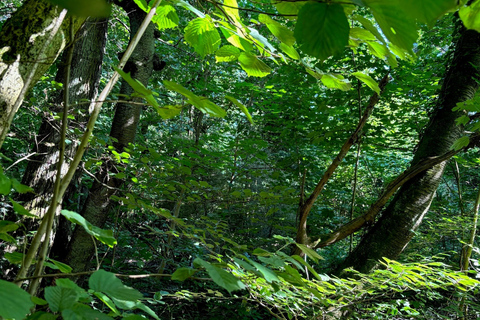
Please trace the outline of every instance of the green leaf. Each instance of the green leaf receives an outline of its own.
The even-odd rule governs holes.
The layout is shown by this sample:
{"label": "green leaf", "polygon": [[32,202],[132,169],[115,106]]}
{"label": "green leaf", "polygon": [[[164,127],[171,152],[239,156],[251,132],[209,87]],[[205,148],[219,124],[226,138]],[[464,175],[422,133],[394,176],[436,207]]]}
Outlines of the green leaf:
{"label": "green leaf", "polygon": [[245,106],[240,102],[238,100],[231,96],[225,96],[226,100],[227,99],[236,105],[247,117],[247,118],[252,125],[254,124],[252,117],[249,112],[246,106]]}
{"label": "green leaf", "polygon": [[215,283],[226,290],[231,293],[233,291],[245,289],[245,285],[238,279],[230,273],[211,264],[210,263],[199,258],[196,258],[193,263],[204,267],[209,275]]}
{"label": "green leaf", "polygon": [[166,88],[173,91],[177,92],[188,98],[188,102],[203,112],[215,117],[224,117],[227,113],[221,108],[206,98],[204,97],[195,95],[194,93],[180,85],[174,82],[168,81],[164,81],[163,83]]}
{"label": "green leaf", "polygon": [[102,320],[114,320],[111,317],[96,310],[95,310],[88,306],[83,304],[77,303],[72,308],[66,309],[62,311],[62,318],[65,320],[85,320],[89,319]]}
{"label": "green leaf", "polygon": [[56,287],[49,287],[45,288],[45,299],[49,304],[50,309],[54,312],[62,311],[62,310],[70,308],[78,301],[79,297],[75,289],[71,289],[73,288],[54,286]]}
{"label": "green leaf", "polygon": [[12,186],[16,192],[23,194],[26,193],[30,192],[34,192],[34,190],[30,187],[22,184],[17,180],[13,178],[11,180]]}
{"label": "green leaf", "polygon": [[159,30],[169,29],[177,26],[179,22],[179,18],[174,7],[168,4],[163,3],[157,7],[156,13],[154,17],[152,18],[152,22],[156,24]]}
{"label": "green leaf", "polygon": [[472,29],[478,31],[476,32],[480,32],[480,19],[478,18],[480,13],[480,1],[475,1],[474,3],[469,6],[465,6],[460,9],[459,12],[459,16],[462,21],[467,29]]}
{"label": "green leaf", "polygon": [[464,136],[456,140],[452,146],[452,149],[456,151],[457,151],[467,146],[470,142],[469,138],[468,136]]}
{"label": "green leaf", "polygon": [[323,259],[316,251],[310,248],[305,245],[297,243],[295,243],[297,247],[305,253],[306,255],[317,263],[319,259]]}
{"label": "green leaf", "polygon": [[292,46],[294,44],[296,40],[292,31],[278,22],[272,19],[267,15],[263,14],[260,14],[258,18],[260,22],[264,23],[273,35],[283,43],[284,43],[288,46]]}
{"label": "green leaf", "polygon": [[84,217],[72,211],[66,210],[62,210],[61,213],[68,220],[73,223],[79,224],[84,228],[86,232],[94,237],[101,242],[111,247],[117,244],[117,240],[113,236],[113,230],[105,230],[97,227],[86,221]]}
{"label": "green leaf", "polygon": [[235,31],[232,30],[228,27],[220,26],[220,29],[225,37],[229,43],[238,48],[246,52],[249,52],[253,50],[253,46],[251,42],[240,35]]}
{"label": "green leaf", "polygon": [[147,101],[148,104],[158,109],[159,105],[154,96],[153,97],[153,92],[145,87],[141,82],[136,79],[131,78],[130,73],[126,73],[116,67],[113,68],[119,73],[119,74],[132,88],[138,94]]}
{"label": "green leaf", "polygon": [[[58,269],[60,272],[65,273],[70,273],[72,272],[72,268],[68,265],[64,263],[60,262],[50,258],[48,258],[48,261],[52,262],[55,267],[54,269]],[[57,284],[58,286],[58,283]]]}
{"label": "green leaf", "polygon": [[280,49],[284,52],[291,58],[295,60],[299,60],[300,59],[300,55],[298,53],[293,47],[294,46],[287,46],[286,44],[282,43],[280,43]]}
{"label": "green leaf", "polygon": [[375,92],[379,95],[380,95],[380,89],[378,85],[375,80],[368,75],[362,72],[355,72],[351,74],[364,83]]}
{"label": "green leaf", "polygon": [[378,40],[384,44],[386,44],[386,42],[383,36],[370,20],[369,20],[364,17],[359,15],[355,15],[354,17],[353,15],[353,19],[361,23],[364,28],[375,36]]}
{"label": "green leaf", "polygon": [[0,318],[9,319],[25,319],[26,315],[30,313],[30,309],[34,307],[34,303],[30,300],[31,296],[26,292],[13,283],[4,280],[0,280]]}
{"label": "green leaf", "polygon": [[257,44],[259,48],[265,49],[266,48],[271,52],[275,52],[276,50],[270,42],[269,42],[267,38],[266,38],[258,32],[259,31],[251,27],[248,27],[248,31],[250,36],[254,39],[254,43],[256,43]]}
{"label": "green leaf", "polygon": [[272,4],[274,4],[277,10],[281,15],[285,15],[286,18],[293,19],[297,16],[301,8],[306,2],[307,1],[287,1],[275,0],[271,0]]}
{"label": "green leaf", "polygon": [[337,74],[323,74],[321,78],[322,83],[328,88],[333,89],[339,89],[343,91],[347,91],[351,88],[351,84],[341,75]]}
{"label": "green leaf", "polygon": [[68,10],[70,14],[77,16],[84,17],[89,17],[87,16],[96,17],[109,17],[111,10],[111,4],[104,0],[84,0],[80,1],[76,0],[48,0],[52,3]]}
{"label": "green leaf", "polygon": [[408,12],[403,4],[404,0],[363,0],[366,6],[370,7],[377,22],[381,28],[385,36],[394,44],[412,54],[413,43],[417,40],[418,36],[415,20],[412,12]]}
{"label": "green leaf", "polygon": [[12,199],[10,197],[9,199],[13,206],[14,211],[18,214],[34,218],[36,218],[38,217],[32,214],[26,209],[21,205]]}
{"label": "green leaf", "polygon": [[260,77],[264,77],[271,73],[270,67],[261,61],[254,55],[246,52],[242,52],[239,56],[238,59],[241,66],[247,73],[249,76]]}
{"label": "green leaf", "polygon": [[149,7],[147,2],[145,1],[147,0],[133,0],[138,6],[141,9],[146,12],[150,11],[149,10]]}
{"label": "green leaf", "polygon": [[125,286],[114,274],[101,269],[91,275],[89,279],[89,287],[95,291],[102,292],[106,294],[110,297],[120,300],[133,301],[143,298],[143,295],[135,289]]}
{"label": "green leaf", "polygon": [[197,53],[203,58],[208,54],[214,53],[219,47],[221,41],[220,36],[211,18],[208,15],[204,18],[197,18],[189,22],[185,30],[185,41],[192,46]]}
{"label": "green leaf", "polygon": [[250,259],[248,259],[248,262],[254,266],[264,277],[266,281],[270,283],[275,281],[279,282],[280,280],[274,272],[270,269]]}
{"label": "green leaf", "polygon": [[24,257],[23,253],[17,252],[6,252],[5,251],[4,256],[10,263],[15,264],[21,264],[23,261],[23,257]]}
{"label": "green leaf", "polygon": [[9,194],[11,190],[11,186],[12,184],[11,180],[5,175],[4,175],[3,171],[0,171],[0,194],[5,195]]}
{"label": "green leaf", "polygon": [[101,292],[94,292],[93,294],[99,299],[117,315],[121,315],[121,313],[117,308],[115,305],[115,303],[105,294]]}
{"label": "green leaf", "polygon": [[15,222],[4,220],[0,220],[0,233],[5,233],[17,230],[19,226]]}
{"label": "green leaf", "polygon": [[139,301],[129,301],[112,298],[116,305],[120,308],[126,310],[130,310],[139,309],[145,312],[155,319],[160,320],[153,310],[152,310],[141,302]]}
{"label": "green leaf", "polygon": [[79,297],[79,300],[83,302],[90,302],[92,299],[90,295],[82,288],[69,279],[63,278],[65,279],[56,279],[55,283],[56,283],[57,286],[65,288],[69,288],[75,291]]}
{"label": "green leaf", "polygon": [[215,54],[217,63],[218,62],[229,62],[236,61],[238,58],[240,54],[240,50],[236,47],[231,45],[224,45],[226,46],[222,46],[219,50],[217,50]]}
{"label": "green leaf", "polygon": [[156,109],[159,115],[164,119],[170,119],[180,114],[182,110],[182,106],[176,105],[166,105],[156,108]]}
{"label": "green leaf", "polygon": [[224,11],[234,22],[239,23],[241,20],[239,14],[237,1],[235,0],[224,0],[223,3],[226,6],[222,6],[222,7]]}
{"label": "green leaf", "polygon": [[205,14],[204,14],[189,3],[183,0],[172,0],[171,3],[172,1],[174,5],[181,6],[190,11],[196,14],[198,17],[203,18],[205,17]]}
{"label": "green leaf", "polygon": [[294,35],[304,52],[320,59],[324,60],[333,55],[337,55],[342,53],[348,43],[349,33],[349,24],[344,12],[343,7],[339,4],[330,4],[315,2],[309,2],[301,8],[298,16],[298,20],[295,28]]}
{"label": "green leaf", "polygon": [[183,281],[189,278],[198,271],[196,270],[191,268],[181,267],[182,268],[177,268],[175,272],[172,274],[171,279],[172,280],[174,280]]}
{"label": "green leaf", "polygon": [[463,115],[459,117],[455,120],[457,126],[458,125],[463,125],[467,124],[470,120],[470,119],[467,115]]}
{"label": "green leaf", "polygon": [[440,17],[449,11],[454,10],[457,6],[457,0],[423,0],[421,1],[417,0],[403,0],[401,4],[406,12],[419,21],[419,22],[427,24],[427,26],[431,28],[436,22]]}

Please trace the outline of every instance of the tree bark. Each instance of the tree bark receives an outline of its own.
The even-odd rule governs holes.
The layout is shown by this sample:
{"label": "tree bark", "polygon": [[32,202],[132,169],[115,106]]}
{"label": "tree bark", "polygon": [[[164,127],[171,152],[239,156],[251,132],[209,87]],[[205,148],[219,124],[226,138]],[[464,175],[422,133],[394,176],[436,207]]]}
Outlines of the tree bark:
{"label": "tree bark", "polygon": [[[28,164],[22,180],[23,184],[28,185],[34,189],[35,193],[20,194],[19,200],[23,202],[25,207],[33,213],[41,217],[46,213],[51,200],[54,180],[59,153],[58,144],[60,137],[58,128],[60,124],[52,118],[49,114],[45,114],[36,139],[36,154]],[[107,20],[103,19],[87,19],[77,35],[70,69],[71,73],[69,87],[69,99],[73,104],[81,102],[82,99],[91,100],[97,95],[106,40]],[[82,132],[88,119],[88,104],[80,104],[71,109],[75,112],[75,120],[70,122],[69,127],[72,130],[78,129]],[[69,168],[68,159],[72,158],[78,146],[78,139],[74,135],[70,139],[71,143],[67,144],[65,152],[66,158],[62,170],[62,174]],[[55,78],[55,82],[64,83],[67,66],[65,64],[66,55],[64,54]],[[62,111],[63,95],[63,89],[53,98],[51,111],[54,113]]]}
{"label": "tree bark", "polygon": [[[441,179],[447,161],[445,161],[420,174],[402,186],[379,220],[368,232],[355,249],[346,259],[339,270],[349,266],[361,272],[368,272],[376,266],[380,258],[385,257],[395,260],[408,244],[429,208]],[[457,103],[473,98],[478,88],[479,75],[477,70],[480,66],[480,34],[472,30],[465,30],[463,25],[458,28],[460,34],[455,49],[453,60],[445,76],[434,114],[419,144],[411,164],[412,168],[421,161],[429,157],[439,156],[448,152],[456,140],[462,136],[464,130],[455,124],[455,119],[464,113],[460,111],[451,111]]]}
{"label": "tree bark", "polygon": [[44,0],[27,0],[17,12],[5,23],[0,31],[0,148],[3,143],[10,127],[11,121],[20,104],[23,100],[25,93],[33,87],[38,80],[48,69],[62,51],[67,42],[71,42],[69,29],[70,21],[73,21],[74,33],[78,30],[83,22],[84,18],[73,18],[64,20],[59,29],[46,47],[45,45],[51,35],[51,30],[58,22],[61,9]]}
{"label": "tree bark", "polygon": [[[108,210],[110,203],[110,198],[123,183],[123,180],[112,177],[109,173],[116,171],[114,160],[106,159],[97,175],[81,213],[89,222],[101,228],[105,225],[108,215]],[[118,153],[123,152],[123,148],[134,142],[142,108],[141,105],[121,103],[117,104],[110,135],[114,140],[113,146]],[[126,72],[146,86],[153,70],[154,44],[154,26],[150,24],[130,58],[124,70]],[[78,225],[75,229],[67,250],[68,254],[63,260],[72,267],[75,272],[82,271],[87,269],[95,248],[92,238]],[[118,3],[127,13],[129,18],[131,39],[136,33],[146,14],[132,1],[123,1]],[[123,95],[131,95],[134,91],[126,81],[122,81],[120,92]]]}

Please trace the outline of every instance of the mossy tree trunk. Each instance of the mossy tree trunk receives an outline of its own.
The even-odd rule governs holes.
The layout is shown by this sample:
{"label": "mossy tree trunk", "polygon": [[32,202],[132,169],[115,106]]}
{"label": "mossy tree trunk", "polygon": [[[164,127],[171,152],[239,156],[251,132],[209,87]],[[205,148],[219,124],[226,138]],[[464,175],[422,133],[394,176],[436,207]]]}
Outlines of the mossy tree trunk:
{"label": "mossy tree trunk", "polygon": [[[89,222],[99,227],[103,227],[107,220],[110,203],[110,198],[123,183],[123,180],[112,177],[111,172],[115,173],[117,164],[108,156],[97,174],[81,213]],[[113,144],[117,152],[121,153],[125,147],[134,141],[140,117],[142,106],[137,104],[117,103],[110,136],[116,140]],[[127,64],[124,71],[130,74],[132,78],[136,79],[146,86],[153,70],[154,49],[154,26],[150,24],[134,51]],[[82,228],[77,226],[67,249],[67,255],[63,260],[72,267],[74,271],[82,271],[87,269],[95,248],[91,237]],[[130,23],[130,40],[134,36],[145,17],[145,13],[132,1],[124,1],[117,3],[127,12]],[[131,95],[134,91],[126,81],[122,81],[120,92],[123,95]]]}

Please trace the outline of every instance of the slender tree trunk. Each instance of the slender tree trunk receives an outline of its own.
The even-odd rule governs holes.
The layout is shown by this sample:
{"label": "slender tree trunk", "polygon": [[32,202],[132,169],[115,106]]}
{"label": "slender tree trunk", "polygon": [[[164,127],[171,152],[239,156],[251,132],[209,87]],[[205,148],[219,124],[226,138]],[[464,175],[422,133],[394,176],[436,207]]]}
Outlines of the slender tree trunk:
{"label": "slender tree trunk", "polygon": [[[442,176],[447,161],[445,161],[420,174],[402,186],[377,223],[373,226],[355,249],[347,258],[341,267],[352,267],[361,272],[367,272],[374,268],[382,257],[396,259],[408,244],[429,208]],[[456,44],[453,60],[445,76],[437,104],[436,110],[420,142],[411,165],[414,166],[427,157],[439,156],[448,152],[456,140],[462,136],[463,129],[455,124],[455,119],[463,113],[451,111],[457,103],[473,98],[478,87],[480,62],[480,34],[472,30],[465,30],[462,25],[459,29],[460,35]]]}
{"label": "slender tree trunk", "polygon": [[[0,32],[0,147],[2,146],[14,115],[20,106],[26,92],[32,88],[38,80],[48,69],[64,48],[67,42],[71,41],[69,34],[69,21],[63,21],[59,17],[61,9],[44,0],[27,0],[12,16],[3,26]],[[74,18],[74,33],[78,30],[83,22],[84,18]],[[60,28],[55,34],[55,26],[61,23]]]}
{"label": "slender tree trunk", "polygon": [[[112,177],[108,174],[116,170],[114,161],[106,159],[97,175],[81,213],[89,222],[99,227],[103,227],[108,218],[109,199],[123,183],[123,180]],[[142,106],[133,104],[117,103],[110,136],[115,139],[114,146],[118,152],[122,152],[123,148],[134,142],[135,136],[139,121]],[[133,53],[124,70],[136,79],[146,86],[153,70],[154,44],[154,28],[152,23],[147,29]],[[77,226],[75,229],[67,250],[67,255],[64,260],[76,271],[81,271],[87,269],[95,248],[91,238],[82,228]],[[129,16],[131,38],[134,36],[145,17],[145,13],[132,1],[123,1],[119,3]],[[122,81],[120,93],[128,96],[134,92],[126,81]]]}

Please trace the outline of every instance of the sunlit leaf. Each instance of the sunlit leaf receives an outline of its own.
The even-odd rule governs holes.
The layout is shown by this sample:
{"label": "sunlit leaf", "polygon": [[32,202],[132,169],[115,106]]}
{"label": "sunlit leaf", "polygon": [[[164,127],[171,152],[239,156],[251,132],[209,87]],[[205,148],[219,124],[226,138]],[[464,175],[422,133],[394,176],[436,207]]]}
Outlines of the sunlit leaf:
{"label": "sunlit leaf", "polygon": [[113,230],[105,230],[97,227],[93,225],[89,222],[83,217],[77,213],[67,210],[61,210],[61,214],[71,222],[78,224],[84,228],[87,233],[95,237],[96,239],[110,247],[112,247],[117,244],[117,240],[113,236]]}
{"label": "sunlit leaf", "polygon": [[179,18],[174,7],[168,4],[163,4],[163,3],[157,8],[155,16],[152,18],[152,22],[156,24],[159,30],[160,29],[161,30],[173,28],[177,26],[179,22]]}
{"label": "sunlit leaf", "polygon": [[26,209],[21,205],[12,199],[10,197],[9,199],[13,206],[15,213],[26,216],[34,218],[36,218],[38,217],[33,214],[32,214]]}
{"label": "sunlit leaf", "polygon": [[287,46],[286,44],[282,43],[280,43],[280,49],[284,52],[291,58],[295,60],[299,60],[300,59],[300,55],[298,53],[293,47],[294,46]]}
{"label": "sunlit leaf", "polygon": [[242,69],[246,71],[249,76],[262,77],[266,76],[271,73],[271,68],[263,62],[256,57],[255,55],[243,52],[239,55],[238,59]]}
{"label": "sunlit leaf", "polygon": [[220,44],[220,36],[210,16],[207,15],[205,18],[197,18],[189,22],[185,30],[185,41],[192,46],[197,53],[203,58],[208,54],[212,54],[219,48]]}
{"label": "sunlit leaf", "polygon": [[236,47],[232,45],[225,45],[218,49],[215,54],[216,60],[218,62],[229,62],[236,61],[238,58],[240,54],[240,50]]}
{"label": "sunlit leaf", "polygon": [[305,245],[297,243],[295,243],[298,248],[303,252],[310,258],[316,262],[318,262],[319,259],[323,259],[316,251],[310,248]]}
{"label": "sunlit leaf", "polygon": [[480,11],[480,1],[476,1],[471,4],[472,5],[462,7],[459,11],[459,16],[462,21],[467,29],[472,29],[478,31],[476,32],[480,32],[480,21],[479,17]]}
{"label": "sunlit leaf", "polygon": [[322,83],[328,88],[333,89],[339,89],[343,91],[348,91],[351,87],[351,83],[341,75],[337,74],[323,74],[321,78]]}
{"label": "sunlit leaf", "polygon": [[273,35],[283,43],[284,43],[288,46],[290,46],[294,44],[296,40],[292,31],[285,26],[274,20],[267,15],[263,14],[260,14],[258,18],[260,22],[264,23]]}
{"label": "sunlit leaf", "polygon": [[375,92],[380,95],[380,89],[376,81],[368,75],[362,72],[355,72],[351,74],[364,83]]}
{"label": "sunlit leaf", "polygon": [[243,104],[233,97],[231,96],[225,96],[226,100],[227,99],[236,105],[247,117],[247,118],[252,125],[254,124],[252,117],[249,112],[247,108]]}

